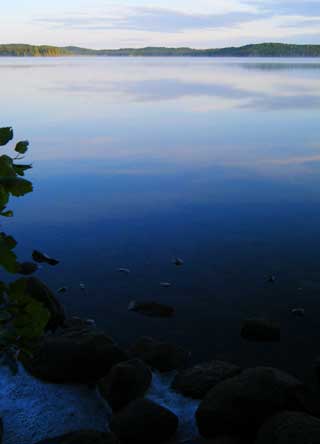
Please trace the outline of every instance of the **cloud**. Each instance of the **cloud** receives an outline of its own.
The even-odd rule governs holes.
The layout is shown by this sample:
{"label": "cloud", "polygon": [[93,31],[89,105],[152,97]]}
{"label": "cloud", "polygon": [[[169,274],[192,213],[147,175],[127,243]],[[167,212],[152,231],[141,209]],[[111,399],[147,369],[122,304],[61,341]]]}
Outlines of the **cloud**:
{"label": "cloud", "polygon": [[261,18],[265,15],[261,13],[238,11],[215,14],[186,13],[181,11],[170,9],[154,7],[136,7],[123,10],[122,14],[114,15],[103,14],[99,16],[76,16],[44,18],[35,19],[36,23],[48,24],[55,27],[74,28],[86,30],[104,30],[117,29],[141,31],[171,33],[199,29],[214,29],[235,26]]}
{"label": "cloud", "polygon": [[245,3],[256,7],[258,11],[261,11],[266,13],[268,12],[272,15],[279,15],[296,16],[309,17],[320,16],[320,0],[246,0]]}

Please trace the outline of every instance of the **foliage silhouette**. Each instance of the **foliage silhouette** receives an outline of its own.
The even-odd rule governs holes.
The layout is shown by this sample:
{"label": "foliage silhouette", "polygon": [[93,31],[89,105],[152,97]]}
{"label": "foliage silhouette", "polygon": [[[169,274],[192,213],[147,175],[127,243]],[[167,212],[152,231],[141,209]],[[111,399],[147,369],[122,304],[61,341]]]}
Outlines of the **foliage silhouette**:
{"label": "foliage silhouette", "polygon": [[[44,332],[50,317],[49,312],[42,303],[32,298],[27,289],[27,281],[24,277],[11,282],[9,278],[0,282],[0,358],[3,363],[9,365],[14,372],[17,370],[16,361],[21,351],[30,354]],[[27,152],[29,144],[27,141],[20,141],[14,147],[14,158],[7,154],[0,155],[0,216],[7,218],[13,217],[13,212],[7,206],[12,196],[21,197],[33,191],[32,183],[24,178],[25,172],[30,169],[31,165],[18,163]],[[17,244],[16,240],[12,236],[0,231],[0,267],[6,272],[12,274],[21,273],[21,266],[14,250]],[[0,150],[13,139],[13,131],[11,127],[0,128]]]}

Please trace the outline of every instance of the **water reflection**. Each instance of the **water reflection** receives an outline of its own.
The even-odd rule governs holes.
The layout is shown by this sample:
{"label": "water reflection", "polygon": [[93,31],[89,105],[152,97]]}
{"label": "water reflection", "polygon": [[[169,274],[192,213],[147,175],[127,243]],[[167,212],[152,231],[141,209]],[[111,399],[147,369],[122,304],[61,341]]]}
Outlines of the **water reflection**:
{"label": "water reflection", "polygon": [[[296,358],[299,349],[301,363],[313,360],[309,346],[310,340],[320,340],[317,327],[320,311],[316,290],[320,281],[319,265],[320,187],[320,136],[319,132],[320,90],[319,62],[315,60],[173,59],[122,59],[68,58],[64,59],[0,59],[1,98],[5,106],[4,124],[15,126],[17,139],[31,138],[34,167],[32,171],[35,188],[33,195],[16,203],[17,218],[12,221],[16,236],[26,239],[22,255],[36,247],[62,259],[62,266],[56,278],[41,270],[43,277],[56,288],[66,285],[72,289],[65,302],[72,313],[96,318],[109,332],[126,343],[141,333],[175,341],[195,351],[195,357],[233,360],[245,365],[258,363],[275,364],[288,369],[297,367]],[[282,321],[290,337],[278,348],[248,348],[240,342],[238,326],[242,318],[251,315],[266,315]],[[126,310],[129,300],[151,297],[177,307],[178,318],[172,323],[155,323],[130,317]],[[293,306],[304,306],[309,316],[297,326],[287,316]],[[121,282],[113,270],[123,266],[130,267],[133,278]],[[171,267],[172,256],[184,257],[186,267],[178,272]],[[272,272],[280,276],[277,284],[271,289],[265,285],[264,276]],[[160,293],[158,284],[164,280],[175,283],[170,291]],[[86,299],[78,292],[80,280],[86,282],[90,298]],[[193,326],[200,322],[202,328],[195,333]],[[303,299],[297,288],[304,287]]]}

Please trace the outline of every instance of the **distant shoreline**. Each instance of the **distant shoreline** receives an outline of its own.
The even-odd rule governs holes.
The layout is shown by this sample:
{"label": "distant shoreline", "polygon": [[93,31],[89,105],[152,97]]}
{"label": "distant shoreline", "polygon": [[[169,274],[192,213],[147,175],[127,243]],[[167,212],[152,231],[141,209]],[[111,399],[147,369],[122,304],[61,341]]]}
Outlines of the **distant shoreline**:
{"label": "distant shoreline", "polygon": [[239,47],[196,49],[185,47],[178,48],[158,47],[132,48],[95,50],[73,46],[62,47],[43,45],[11,44],[0,44],[0,57],[8,56],[17,57],[55,57],[78,56],[109,57],[242,57],[246,58],[253,57],[293,57],[297,58],[316,57],[320,57],[320,45],[298,45],[279,43],[264,43],[260,44],[251,44]]}

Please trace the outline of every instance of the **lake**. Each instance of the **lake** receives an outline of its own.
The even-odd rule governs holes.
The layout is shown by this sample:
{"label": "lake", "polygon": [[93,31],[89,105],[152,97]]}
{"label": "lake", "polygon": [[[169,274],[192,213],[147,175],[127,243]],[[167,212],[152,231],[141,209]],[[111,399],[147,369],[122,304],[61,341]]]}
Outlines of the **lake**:
{"label": "lake", "polygon": [[[123,345],[129,344],[143,334],[176,343],[192,351],[193,361],[213,359],[229,360],[244,366],[261,364],[278,366],[298,374],[309,374],[319,352],[320,326],[320,60],[304,59],[87,58],[48,59],[0,58],[1,110],[1,126],[14,126],[16,139],[29,139],[31,144],[29,158],[35,166],[30,175],[34,183],[34,193],[14,202],[15,218],[5,223],[5,229],[19,240],[18,250],[22,258],[28,260],[34,247],[62,260],[56,268],[43,267],[39,274],[52,288],[69,287],[69,292],[59,296],[70,314],[94,319]],[[263,317],[281,321],[282,337],[279,344],[252,344],[240,339],[241,320],[249,317]],[[145,318],[127,311],[130,300],[153,300],[175,306],[176,317],[166,320]],[[305,318],[295,318],[290,310],[305,308]],[[172,257],[184,259],[184,267],[174,267]],[[129,276],[115,272],[118,267],[130,268]],[[159,282],[172,282],[171,288],[162,288]],[[267,282],[270,275],[276,275],[275,283]],[[80,290],[80,281],[85,284],[86,290]]]}

